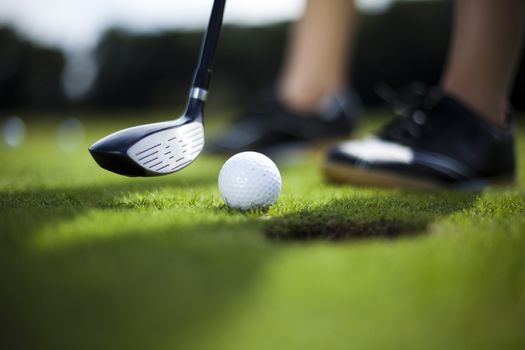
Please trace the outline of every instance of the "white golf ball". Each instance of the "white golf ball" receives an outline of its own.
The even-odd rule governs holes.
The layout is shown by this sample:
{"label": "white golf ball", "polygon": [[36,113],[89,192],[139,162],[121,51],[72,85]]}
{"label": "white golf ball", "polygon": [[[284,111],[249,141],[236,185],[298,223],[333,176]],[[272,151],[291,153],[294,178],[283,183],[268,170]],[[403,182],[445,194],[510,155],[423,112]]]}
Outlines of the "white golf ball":
{"label": "white golf ball", "polygon": [[220,193],[224,201],[229,207],[244,210],[255,208],[267,207],[275,202],[280,193],[282,184],[280,174],[277,167],[271,159],[264,155],[256,152],[243,152],[233,156],[225,162],[220,171],[219,175],[218,184]]}

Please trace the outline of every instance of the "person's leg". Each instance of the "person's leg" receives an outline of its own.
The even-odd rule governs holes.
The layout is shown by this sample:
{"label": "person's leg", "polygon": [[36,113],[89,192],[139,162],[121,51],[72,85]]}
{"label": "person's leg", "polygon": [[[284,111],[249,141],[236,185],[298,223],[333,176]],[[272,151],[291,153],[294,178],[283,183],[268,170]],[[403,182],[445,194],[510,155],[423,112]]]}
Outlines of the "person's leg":
{"label": "person's leg", "polygon": [[348,137],[353,130],[360,113],[360,102],[358,96],[347,88],[347,79],[353,24],[355,13],[352,0],[307,0],[304,14],[294,26],[289,39],[287,52],[282,69],[272,88],[262,90],[249,108],[221,135],[212,142],[208,150],[215,153],[226,153],[230,154],[248,150],[261,152],[273,156],[279,156],[290,146],[313,146],[331,139]]}
{"label": "person's leg", "polygon": [[319,99],[326,95],[340,90],[345,87],[349,62],[349,53],[352,41],[352,31],[354,23],[355,12],[353,0],[308,0],[303,16],[295,26],[291,35],[287,57],[285,61],[278,88],[279,97],[291,108],[306,111],[311,110],[317,106]]}
{"label": "person's leg", "polygon": [[507,109],[509,96],[514,79],[523,38],[525,19],[525,0],[456,0],[455,10],[454,35],[449,57],[449,62],[441,84],[445,92],[455,96],[486,118],[497,125],[503,126],[505,122],[505,113]]}

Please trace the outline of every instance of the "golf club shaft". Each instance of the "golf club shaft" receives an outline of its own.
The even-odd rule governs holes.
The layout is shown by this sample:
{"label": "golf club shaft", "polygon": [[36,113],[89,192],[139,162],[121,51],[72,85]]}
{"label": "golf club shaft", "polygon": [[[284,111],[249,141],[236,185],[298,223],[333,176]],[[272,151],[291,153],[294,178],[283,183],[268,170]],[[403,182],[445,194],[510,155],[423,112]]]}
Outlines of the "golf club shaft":
{"label": "golf club shaft", "polygon": [[199,62],[195,74],[192,86],[193,89],[199,89],[207,91],[209,84],[212,71],[212,67],[218,41],[222,24],[224,9],[226,0],[215,0],[213,6],[208,26],[204,38],[200,53]]}

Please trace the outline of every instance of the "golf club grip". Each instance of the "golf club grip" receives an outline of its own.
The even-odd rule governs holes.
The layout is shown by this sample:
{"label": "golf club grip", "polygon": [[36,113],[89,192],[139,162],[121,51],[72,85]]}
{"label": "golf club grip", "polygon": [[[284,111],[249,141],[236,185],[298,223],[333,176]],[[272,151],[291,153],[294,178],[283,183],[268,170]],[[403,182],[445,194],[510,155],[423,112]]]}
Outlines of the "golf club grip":
{"label": "golf club grip", "polygon": [[193,87],[199,88],[207,90],[208,88],[211,75],[213,62],[215,55],[217,44],[222,26],[223,16],[226,0],[215,0],[213,6],[208,26],[203,41],[200,53],[199,62],[195,75],[193,83]]}

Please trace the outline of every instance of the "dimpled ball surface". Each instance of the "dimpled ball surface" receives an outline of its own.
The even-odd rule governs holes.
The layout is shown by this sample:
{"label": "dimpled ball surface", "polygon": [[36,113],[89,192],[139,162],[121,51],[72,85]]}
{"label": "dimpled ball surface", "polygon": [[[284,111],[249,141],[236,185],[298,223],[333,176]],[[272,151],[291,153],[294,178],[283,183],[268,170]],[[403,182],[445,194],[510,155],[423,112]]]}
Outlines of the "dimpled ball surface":
{"label": "dimpled ball surface", "polygon": [[274,203],[279,195],[281,190],[281,177],[278,168],[271,159],[264,155],[256,152],[242,152],[233,156],[225,162],[220,171],[219,175],[218,184],[220,193],[224,201],[229,207],[244,210],[255,208],[267,207]]}

